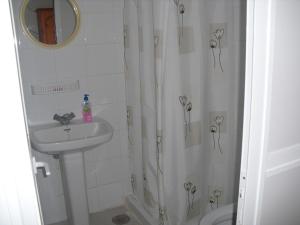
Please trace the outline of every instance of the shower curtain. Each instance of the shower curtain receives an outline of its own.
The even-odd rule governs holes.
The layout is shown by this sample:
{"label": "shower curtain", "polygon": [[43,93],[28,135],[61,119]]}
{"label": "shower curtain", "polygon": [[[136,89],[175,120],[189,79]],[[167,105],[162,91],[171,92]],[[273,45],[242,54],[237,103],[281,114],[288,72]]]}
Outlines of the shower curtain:
{"label": "shower curtain", "polygon": [[162,217],[171,224],[182,224],[185,213],[185,195],[181,194],[183,189],[184,178],[186,175],[185,167],[184,140],[184,126],[182,109],[178,99],[183,93],[180,75],[180,61],[178,39],[177,8],[171,1],[155,1],[154,6],[158,20],[156,20],[156,37],[158,42],[156,48],[157,53],[156,64],[157,90],[157,133],[162,136],[159,151],[160,166],[161,170],[159,179],[161,188],[162,197],[164,201],[163,212],[166,216]]}
{"label": "shower curtain", "polygon": [[[139,102],[141,109],[140,116],[141,124],[143,166],[143,201],[145,209],[162,224],[177,225],[183,225],[189,218],[188,212],[191,199],[187,199],[187,193],[184,187],[184,183],[191,182],[198,188],[193,200],[200,200],[202,190],[199,167],[194,164],[201,165],[201,142],[200,138],[201,128],[201,119],[204,115],[201,109],[204,88],[201,82],[205,73],[201,54],[203,50],[202,42],[203,38],[200,34],[200,1],[186,0],[186,8],[189,12],[189,16],[185,16],[185,23],[189,23],[187,28],[180,23],[181,19],[178,10],[178,2],[173,0],[131,0],[125,3],[125,7],[131,7],[130,14],[127,20],[126,28],[128,33],[134,36],[133,29],[138,30],[139,65],[140,97]],[[186,116],[191,122],[189,134],[186,134],[187,125],[184,119],[184,110],[179,100],[179,96],[186,96],[192,104],[192,110],[190,116],[185,111]],[[133,23],[134,14],[132,8],[136,8],[137,22]],[[186,36],[180,36],[180,29],[187,30]],[[129,56],[125,54],[127,64],[133,55]],[[129,67],[128,77],[133,76]],[[127,50],[134,46],[128,46]],[[128,39],[132,39],[129,34]]]}
{"label": "shower curtain", "polygon": [[[185,189],[185,183],[191,182],[197,187],[196,198],[200,200],[201,192],[204,189],[200,180],[201,176],[201,171],[204,167],[201,137],[201,121],[205,115],[203,107],[204,102],[206,74],[203,55],[206,50],[204,41],[206,37],[202,37],[200,33],[205,33],[204,18],[205,13],[200,11],[203,7],[200,1],[189,0],[181,1],[172,0],[166,1],[154,0],[154,19],[155,23],[154,30],[156,41],[156,64],[157,92],[157,133],[162,135],[162,143],[160,151],[160,160],[162,171],[160,182],[162,197],[162,204],[165,210],[165,219],[169,224],[176,225],[183,224],[193,216],[200,212],[200,208],[192,212],[190,206],[192,197],[187,197],[187,193]],[[181,105],[179,99],[180,96],[186,96],[188,102],[192,103],[192,108],[190,116],[186,108]],[[185,10],[185,14],[180,16],[180,1],[184,4]],[[186,122],[184,119],[186,113]],[[203,14],[203,18],[199,17]],[[192,165],[195,162],[196,166]]]}

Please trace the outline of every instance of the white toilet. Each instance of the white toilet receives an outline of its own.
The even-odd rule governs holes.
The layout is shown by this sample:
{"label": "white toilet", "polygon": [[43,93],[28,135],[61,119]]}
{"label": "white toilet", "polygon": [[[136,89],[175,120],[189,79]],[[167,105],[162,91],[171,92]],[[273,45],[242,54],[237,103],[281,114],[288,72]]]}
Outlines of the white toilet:
{"label": "white toilet", "polygon": [[199,219],[196,218],[191,221],[189,221],[187,225],[234,225],[235,223],[236,210],[234,204],[229,204],[214,210],[209,213],[202,218],[200,222]]}
{"label": "white toilet", "polygon": [[208,214],[204,216],[200,222],[200,225],[234,225],[235,223],[235,209],[234,204],[230,204],[219,208],[212,211]]}

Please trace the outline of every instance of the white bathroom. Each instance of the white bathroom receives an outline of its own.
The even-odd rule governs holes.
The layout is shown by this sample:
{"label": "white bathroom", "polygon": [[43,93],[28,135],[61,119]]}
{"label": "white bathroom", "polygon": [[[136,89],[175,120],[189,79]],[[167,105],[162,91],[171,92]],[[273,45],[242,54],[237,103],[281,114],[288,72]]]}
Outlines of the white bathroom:
{"label": "white bathroom", "polygon": [[300,0],[8,0],[0,2],[0,62],[1,66],[0,87],[1,104],[0,153],[0,225],[300,225],[300,160],[299,105],[300,85],[299,67],[300,47],[296,40],[300,36]]}
{"label": "white bathroom", "polygon": [[238,196],[243,129],[246,43],[246,31],[247,1],[241,0],[12,0],[11,4],[15,34],[21,87],[30,143],[30,153],[33,159],[39,207],[44,225],[190,225],[235,224]]}

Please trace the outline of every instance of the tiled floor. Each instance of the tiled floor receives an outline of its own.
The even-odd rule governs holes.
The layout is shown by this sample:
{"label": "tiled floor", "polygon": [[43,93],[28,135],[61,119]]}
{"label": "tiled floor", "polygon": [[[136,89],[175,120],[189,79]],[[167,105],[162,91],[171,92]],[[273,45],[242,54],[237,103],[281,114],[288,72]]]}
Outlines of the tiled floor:
{"label": "tiled floor", "polygon": [[[142,225],[142,224],[138,222],[138,221],[132,213],[128,211],[125,207],[121,206],[116,208],[106,210],[101,212],[90,214],[90,225],[116,225],[112,222],[112,218],[117,215],[123,214],[127,214],[130,218],[130,221],[123,225]],[[71,225],[67,223],[69,222],[64,221],[66,222],[55,223],[57,224],[50,224],[53,225]]]}

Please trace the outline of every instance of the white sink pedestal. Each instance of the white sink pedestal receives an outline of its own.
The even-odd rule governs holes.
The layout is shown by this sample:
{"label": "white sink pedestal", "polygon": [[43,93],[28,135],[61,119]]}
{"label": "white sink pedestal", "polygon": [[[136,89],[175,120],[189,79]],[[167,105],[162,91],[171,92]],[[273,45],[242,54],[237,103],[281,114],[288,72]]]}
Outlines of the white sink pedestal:
{"label": "white sink pedestal", "polygon": [[85,171],[83,153],[82,151],[77,152],[64,154],[60,155],[61,159],[63,179],[67,182],[64,182],[64,189],[66,204],[67,211],[69,222],[73,225],[89,225],[89,214],[87,196]]}
{"label": "white sink pedestal", "polygon": [[94,117],[93,122],[89,123],[83,123],[82,120],[75,120],[67,126],[63,126],[59,124],[46,124],[32,127],[30,137],[33,148],[42,153],[60,156],[60,162],[62,173],[62,177],[68,220],[71,225],[89,225],[89,215],[86,185],[85,169],[83,152],[110,141],[113,135],[113,128],[108,122],[100,118]]}

